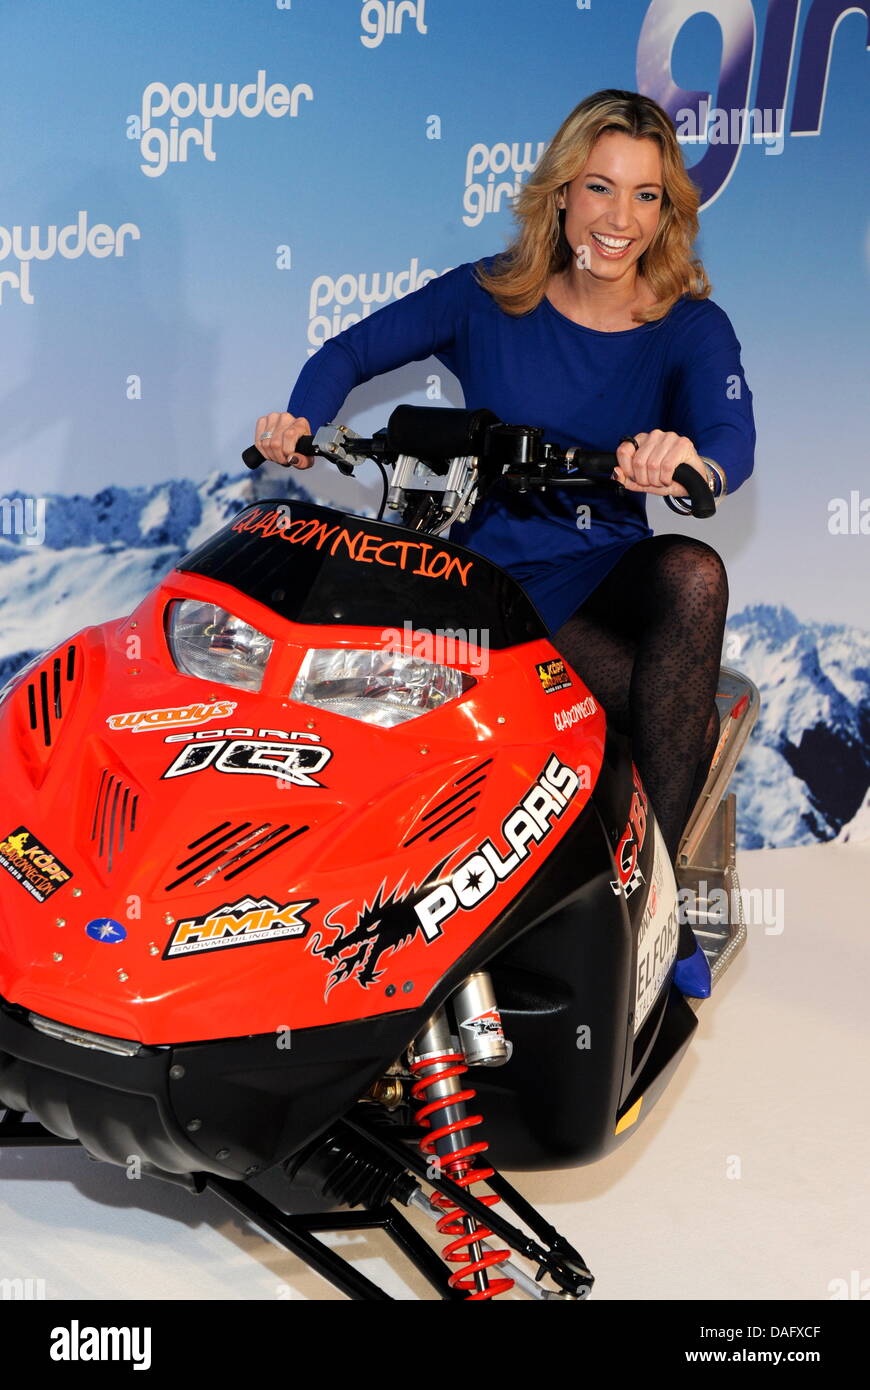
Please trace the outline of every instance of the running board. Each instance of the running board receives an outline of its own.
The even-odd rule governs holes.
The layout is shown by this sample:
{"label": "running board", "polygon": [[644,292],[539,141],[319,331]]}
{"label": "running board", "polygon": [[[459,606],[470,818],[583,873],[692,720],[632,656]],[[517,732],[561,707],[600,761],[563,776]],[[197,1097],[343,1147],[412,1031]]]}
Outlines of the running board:
{"label": "running board", "polygon": [[707,833],[716,817],[737,763],[760,712],[761,701],[757,687],[746,677],[730,668],[721,667],[717,689],[716,704],[720,719],[720,735],[707,779],[681,838],[677,856],[677,866],[689,866],[699,861]]}
{"label": "running board", "polygon": [[732,668],[721,667],[716,699],[720,720],[720,735],[708,777],[684,832],[677,854],[676,879],[681,893],[681,918],[691,926],[708,960],[714,988],[745,943],[747,934],[736,862],[736,796],[726,791],[735,767],[760,712],[760,695],[753,682]]}
{"label": "running board", "polygon": [[734,794],[729,794],[719,805],[696,849],[694,861],[690,864],[680,864],[676,872],[678,887],[681,891],[681,916],[693,930],[708,960],[714,987],[745,943],[747,935],[740,887],[735,860],[736,800]]}

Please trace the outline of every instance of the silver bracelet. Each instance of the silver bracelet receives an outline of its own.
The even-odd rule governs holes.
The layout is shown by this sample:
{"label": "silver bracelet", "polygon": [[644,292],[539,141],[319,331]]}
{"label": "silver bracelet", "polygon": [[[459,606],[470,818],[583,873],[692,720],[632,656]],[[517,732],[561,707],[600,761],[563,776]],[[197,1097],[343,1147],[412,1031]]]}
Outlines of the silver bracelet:
{"label": "silver bracelet", "polygon": [[670,495],[665,495],[664,500],[667,506],[673,511],[679,515],[684,516],[688,516],[692,515],[691,503],[688,498],[679,497]]}
{"label": "silver bracelet", "polygon": [[715,499],[717,503],[723,499],[727,494],[728,490],[727,481],[727,476],[722,468],[713,460],[707,457],[698,455],[699,457],[706,466],[719,479],[719,490]]}
{"label": "silver bracelet", "polygon": [[[699,454],[699,458],[704,465],[708,482],[717,510],[721,501],[727,493],[727,478],[721,467],[712,460]],[[687,516],[692,514],[691,502],[688,498],[676,497],[667,495],[664,500],[671,510],[679,515]],[[714,482],[717,478],[719,485],[718,491]]]}

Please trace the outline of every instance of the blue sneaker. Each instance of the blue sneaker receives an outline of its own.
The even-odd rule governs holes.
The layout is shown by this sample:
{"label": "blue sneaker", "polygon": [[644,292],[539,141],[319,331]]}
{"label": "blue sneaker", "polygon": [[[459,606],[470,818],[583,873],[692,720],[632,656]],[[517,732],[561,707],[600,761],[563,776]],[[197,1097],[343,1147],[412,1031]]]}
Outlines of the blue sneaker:
{"label": "blue sneaker", "polygon": [[707,959],[700,945],[697,945],[693,954],[676,962],[673,980],[675,986],[685,996],[699,998],[708,998],[711,993],[711,973]]}

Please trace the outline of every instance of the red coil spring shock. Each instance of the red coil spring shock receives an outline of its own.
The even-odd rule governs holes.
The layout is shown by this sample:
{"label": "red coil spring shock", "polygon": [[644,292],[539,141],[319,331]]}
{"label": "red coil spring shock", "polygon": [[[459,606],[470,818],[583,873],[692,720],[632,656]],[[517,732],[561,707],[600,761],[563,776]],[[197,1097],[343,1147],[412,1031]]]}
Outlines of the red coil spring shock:
{"label": "red coil spring shock", "polygon": [[[449,1135],[475,1127],[483,1122],[482,1114],[468,1114],[432,1130],[432,1116],[477,1098],[472,1088],[454,1090],[449,1095],[426,1102],[426,1093],[433,1086],[450,1078],[462,1076],[467,1070],[463,1055],[455,1050],[421,1058],[411,1063],[411,1070],[417,1078],[410,1091],[416,1102],[424,1102],[417,1114],[418,1123],[430,1132],[419,1141],[419,1148],[426,1158],[437,1158],[442,1176],[449,1178],[465,1189],[492,1176],[495,1170],[491,1167],[475,1168],[474,1159],[489,1148],[486,1141],[471,1143],[447,1154],[437,1155],[437,1144]],[[508,1277],[486,1278],[486,1287],[480,1287],[476,1276],[509,1258],[511,1253],[508,1249],[473,1251],[469,1249],[493,1235],[487,1226],[476,1226],[451,1199],[435,1192],[430,1199],[432,1206],[442,1213],[436,1225],[440,1235],[452,1238],[442,1251],[446,1262],[463,1264],[463,1268],[450,1275],[449,1284],[465,1293],[469,1301],[488,1300],[513,1288],[515,1282]],[[496,1194],[473,1194],[488,1208],[500,1201]]]}

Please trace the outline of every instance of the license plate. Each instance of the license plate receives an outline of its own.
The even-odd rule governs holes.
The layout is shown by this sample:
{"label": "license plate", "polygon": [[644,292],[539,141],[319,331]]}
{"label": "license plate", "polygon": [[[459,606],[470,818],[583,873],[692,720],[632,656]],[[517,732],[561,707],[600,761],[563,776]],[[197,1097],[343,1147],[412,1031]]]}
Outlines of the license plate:
{"label": "license plate", "polygon": [[647,900],[641,920],[638,937],[634,1035],[638,1033],[667,977],[677,952],[679,936],[676,881],[659,827],[655,823],[655,839],[654,860]]}

